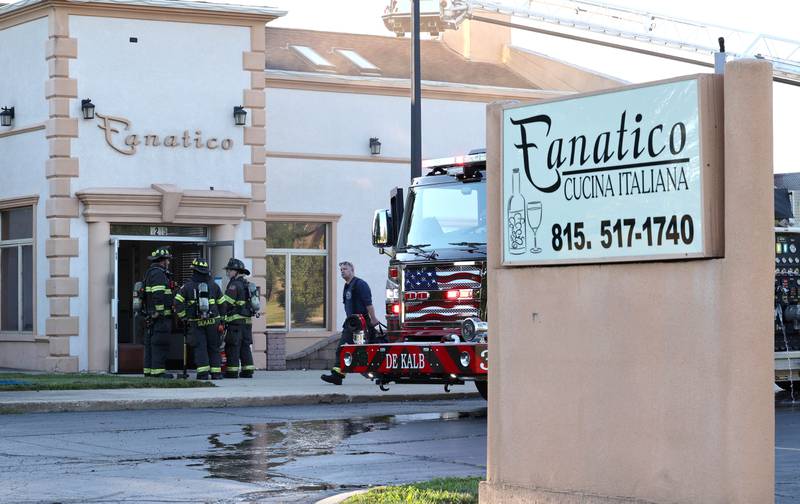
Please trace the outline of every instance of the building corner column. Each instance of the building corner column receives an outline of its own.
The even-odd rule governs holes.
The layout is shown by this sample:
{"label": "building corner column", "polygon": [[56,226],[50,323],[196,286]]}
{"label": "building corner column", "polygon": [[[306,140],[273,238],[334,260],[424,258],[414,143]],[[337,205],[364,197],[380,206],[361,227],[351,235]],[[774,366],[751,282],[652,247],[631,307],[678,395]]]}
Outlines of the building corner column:
{"label": "building corner column", "polygon": [[52,8],[48,16],[49,33],[46,45],[46,59],[48,63],[48,78],[45,84],[45,97],[49,106],[49,118],[46,125],[46,137],[50,148],[45,170],[49,188],[46,204],[46,216],[50,225],[49,239],[45,243],[46,255],[49,261],[49,276],[46,282],[46,294],[49,300],[49,316],[46,320],[45,333],[49,340],[49,350],[45,366],[50,371],[77,371],[80,366],[78,358],[70,355],[70,339],[79,335],[79,317],[71,315],[70,298],[78,296],[78,278],[70,276],[70,259],[79,256],[78,239],[70,236],[71,219],[79,217],[79,202],[71,192],[71,179],[78,176],[78,159],[71,156],[71,140],[78,137],[78,121],[70,115],[71,101],[77,97],[77,81],[69,77],[69,60],[77,58],[77,40],[69,37],[68,15],[63,9]]}
{"label": "building corner column", "polygon": [[[243,181],[251,186],[251,201],[247,204],[246,219],[251,225],[251,238],[245,241],[244,256],[251,260],[251,281],[261,288],[261,293],[266,292],[266,245],[265,240],[266,218],[266,186],[265,147],[266,143],[265,76],[265,62],[266,40],[265,23],[255,23],[250,27],[251,37],[250,51],[244,52],[242,58],[243,70],[250,73],[250,87],[243,91],[243,106],[249,111],[250,125],[243,128],[243,145],[250,147],[250,163],[243,165]],[[253,318],[253,351],[255,364],[258,369],[265,369],[267,365],[265,352],[266,346],[266,317]],[[266,300],[262,296],[262,306],[266,306]]]}

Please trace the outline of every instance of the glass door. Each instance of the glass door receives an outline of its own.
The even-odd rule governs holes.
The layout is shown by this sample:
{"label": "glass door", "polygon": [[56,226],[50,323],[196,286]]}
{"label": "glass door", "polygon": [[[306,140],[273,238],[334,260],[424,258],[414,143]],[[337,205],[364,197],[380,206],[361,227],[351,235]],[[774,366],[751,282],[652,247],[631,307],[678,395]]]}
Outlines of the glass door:
{"label": "glass door", "polygon": [[111,308],[110,313],[110,361],[109,373],[117,373],[119,368],[119,356],[118,335],[119,329],[118,316],[119,294],[118,296],[119,276],[119,241],[115,238],[110,240],[110,261],[111,273],[109,276],[109,286],[110,304]]}

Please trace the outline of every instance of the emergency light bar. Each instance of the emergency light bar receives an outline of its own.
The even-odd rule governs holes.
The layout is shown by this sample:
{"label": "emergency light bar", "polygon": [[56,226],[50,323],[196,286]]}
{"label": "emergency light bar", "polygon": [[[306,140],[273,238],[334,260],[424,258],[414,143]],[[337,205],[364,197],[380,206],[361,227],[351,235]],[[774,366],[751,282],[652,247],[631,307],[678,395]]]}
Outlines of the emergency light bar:
{"label": "emergency light bar", "polygon": [[428,160],[424,160],[422,164],[423,169],[455,167],[460,167],[475,163],[481,163],[486,161],[486,154],[485,153],[471,154],[471,155],[442,158]]}

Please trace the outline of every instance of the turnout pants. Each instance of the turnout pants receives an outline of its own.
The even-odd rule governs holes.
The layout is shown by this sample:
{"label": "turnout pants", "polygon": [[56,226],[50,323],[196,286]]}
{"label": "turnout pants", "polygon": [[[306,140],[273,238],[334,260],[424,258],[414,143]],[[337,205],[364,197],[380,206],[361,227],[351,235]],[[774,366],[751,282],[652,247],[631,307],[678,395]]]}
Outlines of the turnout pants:
{"label": "turnout pants", "polygon": [[151,325],[145,329],[144,370],[144,374],[151,376],[158,377],[164,374],[166,370],[166,362],[170,346],[171,324],[171,318],[162,316],[153,320]]}
{"label": "turnout pants", "polygon": [[194,357],[196,366],[196,370],[198,375],[221,372],[221,356],[220,352],[221,336],[218,331],[216,322],[208,325],[202,325],[192,322],[189,328],[193,342]]}
{"label": "turnout pants", "polygon": [[233,323],[228,326],[225,348],[227,360],[226,377],[236,377],[241,370],[242,376],[252,376],[255,369],[251,348],[252,340],[252,325],[247,323]]}

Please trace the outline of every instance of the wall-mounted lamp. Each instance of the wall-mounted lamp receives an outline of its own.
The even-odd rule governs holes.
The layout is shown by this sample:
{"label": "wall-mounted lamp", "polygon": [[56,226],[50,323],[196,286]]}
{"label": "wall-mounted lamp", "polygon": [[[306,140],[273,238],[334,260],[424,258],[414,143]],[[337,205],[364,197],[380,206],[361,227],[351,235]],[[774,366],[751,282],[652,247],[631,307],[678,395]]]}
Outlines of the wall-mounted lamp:
{"label": "wall-mounted lamp", "polygon": [[370,151],[372,155],[380,155],[381,151],[381,143],[377,137],[371,137],[369,143]]}
{"label": "wall-mounted lamp", "polygon": [[81,104],[82,115],[85,120],[89,120],[94,119],[95,115],[95,105],[91,101],[91,99],[82,99]]}
{"label": "wall-mounted lamp", "polygon": [[0,113],[0,126],[7,127],[12,126],[15,115],[15,107],[3,107]]}
{"label": "wall-mounted lamp", "polygon": [[233,109],[233,114],[236,126],[242,126],[246,125],[246,120],[247,112],[243,106],[235,106]]}

